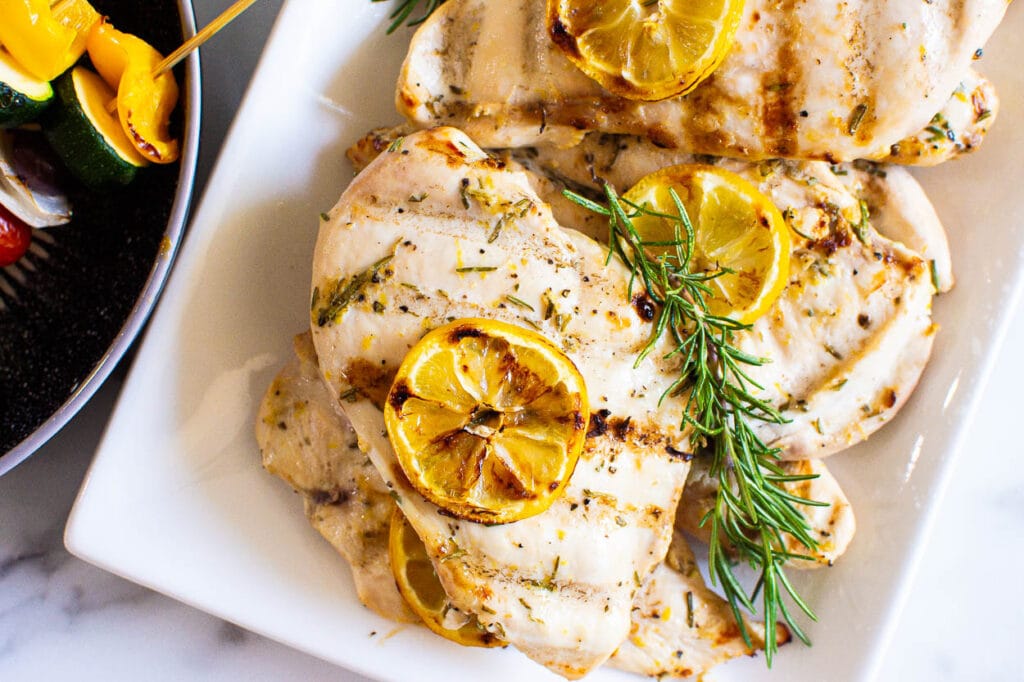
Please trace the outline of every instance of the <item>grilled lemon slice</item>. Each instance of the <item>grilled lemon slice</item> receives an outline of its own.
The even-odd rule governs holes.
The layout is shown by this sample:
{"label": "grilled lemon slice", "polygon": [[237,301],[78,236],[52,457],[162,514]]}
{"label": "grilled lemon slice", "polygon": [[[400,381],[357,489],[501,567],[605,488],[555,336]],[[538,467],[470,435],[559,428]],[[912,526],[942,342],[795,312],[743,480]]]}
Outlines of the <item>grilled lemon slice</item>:
{"label": "grilled lemon slice", "polygon": [[542,335],[507,323],[483,319],[462,319],[428,333],[411,349],[399,369],[384,409],[388,435],[407,478],[424,497],[457,517],[490,524],[511,522],[541,513],[561,494],[583,448],[589,412],[585,382],[572,361]]}
{"label": "grilled lemon slice", "polygon": [[550,36],[574,64],[612,93],[630,99],[654,101],[681,95],[693,89],[716,69],[729,51],[743,11],[743,0],[547,0],[547,23]]}
{"label": "grilled lemon slice", "polygon": [[[670,192],[672,188],[681,200],[694,227],[694,241],[690,267],[693,272],[723,273],[707,282],[714,295],[707,300],[710,313],[749,324],[768,311],[786,285],[789,269],[791,242],[789,230],[780,212],[771,200],[745,179],[726,170],[705,165],[680,165],[661,170],[643,178],[623,196],[626,200],[664,214],[676,216],[678,212]],[[631,220],[643,239],[649,242],[671,242],[675,240],[676,221],[643,213]],[[649,248],[653,253],[663,252],[672,247],[654,246]]]}
{"label": "grilled lemon slice", "polygon": [[389,549],[391,566],[399,591],[409,606],[422,620],[429,629],[445,638],[466,646],[489,647],[503,646],[502,642],[494,635],[482,628],[474,616],[463,614],[453,608],[433,567],[424,545],[399,508],[395,508],[390,522]]}

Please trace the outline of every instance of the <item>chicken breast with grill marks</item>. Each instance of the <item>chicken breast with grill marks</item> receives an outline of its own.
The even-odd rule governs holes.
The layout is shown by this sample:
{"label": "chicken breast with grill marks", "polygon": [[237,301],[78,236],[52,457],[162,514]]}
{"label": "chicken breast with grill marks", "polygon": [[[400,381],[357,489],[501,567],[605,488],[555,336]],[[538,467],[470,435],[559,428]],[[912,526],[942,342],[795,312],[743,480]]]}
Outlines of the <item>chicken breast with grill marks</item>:
{"label": "chicken breast with grill marks", "polygon": [[835,3],[801,0],[747,0],[733,48],[713,75],[687,96],[659,102],[637,102],[612,96],[570,63],[551,39],[545,24],[545,0],[450,0],[431,16],[414,37],[398,84],[398,110],[417,126],[457,125],[484,147],[521,147],[548,141],[563,146],[575,144],[587,130],[645,136],[666,147],[753,160],[778,157],[840,161],[892,158],[901,162],[931,164],[972,147],[990,123],[995,106],[992,89],[972,90],[993,98],[992,102],[965,109],[966,120],[958,123],[973,142],[935,154],[911,145],[894,151],[893,146],[925,129],[969,75],[971,61],[1001,20],[1008,0],[863,0]]}
{"label": "chicken breast with grill marks", "polygon": [[[679,398],[657,401],[677,376],[677,366],[653,359],[634,371],[633,360],[650,335],[650,326],[632,306],[628,296],[629,273],[617,262],[606,266],[604,248],[584,236],[560,229],[521,171],[506,170],[457,130],[438,129],[408,136],[369,166],[349,187],[320,231],[313,267],[313,337],[322,372],[333,394],[351,398],[342,405],[366,450],[434,560],[437,572],[453,604],[538,662],[567,677],[577,678],[605,661],[628,635],[633,600],[643,580],[663,558],[672,537],[672,519],[688,469],[685,438],[678,428]],[[394,372],[411,346],[429,329],[443,325],[447,319],[485,316],[536,328],[568,353],[586,380],[593,410],[608,410],[594,426],[566,491],[542,514],[506,525],[486,526],[444,516],[408,484],[387,438],[381,408]],[[532,310],[507,302],[510,294],[532,306]],[[594,547],[602,547],[602,561],[593,561]]]}
{"label": "chicken breast with grill marks", "polygon": [[[607,239],[607,219],[577,206],[561,195],[565,187],[601,200],[598,189],[605,181],[623,192],[648,173],[676,163],[711,162],[745,177],[773,200],[795,231],[789,283],[772,310],[738,339],[741,347],[772,362],[750,372],[766,390],[761,396],[781,408],[790,422],[784,425],[761,424],[760,435],[782,449],[785,460],[825,457],[862,441],[895,416],[914,389],[930,354],[935,329],[931,321],[931,301],[935,290],[952,287],[951,261],[944,230],[919,184],[903,169],[889,166],[884,169],[864,163],[834,167],[822,162],[747,162],[694,155],[659,148],[637,137],[592,135],[576,146],[565,150],[547,146],[502,151],[502,158],[533,171],[528,177],[541,198],[550,203],[556,221],[600,239]],[[357,163],[373,157],[378,148],[386,148],[401,130],[372,132],[349,151]],[[876,219],[880,228],[915,246],[913,250],[875,230]]]}
{"label": "chicken breast with grill marks", "polygon": [[[389,549],[386,539],[395,502],[387,493],[384,481],[357,445],[354,431],[323,382],[308,332],[295,338],[296,356],[276,375],[263,400],[255,429],[267,470],[303,492],[309,522],[335,546],[350,565],[358,597],[368,607],[383,616],[399,622],[418,620],[405,604],[391,576]],[[744,641],[725,601],[706,587],[685,538],[676,531],[665,561],[646,578],[636,597],[631,614],[630,634],[609,663],[614,667],[644,675],[698,675],[731,658],[755,653]],[[763,623],[746,622],[755,648],[763,647]],[[777,626],[778,642],[785,643],[790,635],[784,627]]]}

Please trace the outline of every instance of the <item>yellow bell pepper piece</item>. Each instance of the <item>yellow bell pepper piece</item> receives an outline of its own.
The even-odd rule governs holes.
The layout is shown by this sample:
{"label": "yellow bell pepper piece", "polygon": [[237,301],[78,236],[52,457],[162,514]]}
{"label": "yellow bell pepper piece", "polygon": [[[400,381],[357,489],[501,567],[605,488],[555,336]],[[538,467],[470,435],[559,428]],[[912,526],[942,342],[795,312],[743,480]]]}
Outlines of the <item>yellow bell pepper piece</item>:
{"label": "yellow bell pepper piece", "polygon": [[136,36],[119,31],[104,21],[90,35],[87,47],[91,61],[104,80],[117,92],[117,108],[120,121],[125,133],[139,152],[153,163],[164,164],[176,161],[180,154],[179,142],[169,134],[169,120],[178,100],[179,89],[172,73],[166,72],[154,78],[153,71],[164,58],[157,50]]}
{"label": "yellow bell pepper piece", "polygon": [[76,62],[85,53],[88,39],[93,29],[100,24],[102,17],[87,0],[59,0],[52,8],[53,15],[60,24],[75,31],[76,36],[71,49],[71,54]]}
{"label": "yellow bell pepper piece", "polygon": [[66,0],[58,5],[56,14],[51,8],[48,0],[0,0],[0,41],[23,68],[37,78],[48,81],[54,79],[75,63],[84,52],[88,34],[101,18],[86,0]]}

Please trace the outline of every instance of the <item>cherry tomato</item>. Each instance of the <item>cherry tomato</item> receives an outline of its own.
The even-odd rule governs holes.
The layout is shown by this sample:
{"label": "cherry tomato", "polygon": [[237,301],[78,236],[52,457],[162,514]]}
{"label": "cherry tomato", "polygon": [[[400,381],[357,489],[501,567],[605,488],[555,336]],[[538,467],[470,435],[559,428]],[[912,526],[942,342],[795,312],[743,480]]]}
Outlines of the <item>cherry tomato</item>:
{"label": "cherry tomato", "polygon": [[20,259],[28,249],[31,242],[32,229],[0,204],[0,267],[10,265]]}

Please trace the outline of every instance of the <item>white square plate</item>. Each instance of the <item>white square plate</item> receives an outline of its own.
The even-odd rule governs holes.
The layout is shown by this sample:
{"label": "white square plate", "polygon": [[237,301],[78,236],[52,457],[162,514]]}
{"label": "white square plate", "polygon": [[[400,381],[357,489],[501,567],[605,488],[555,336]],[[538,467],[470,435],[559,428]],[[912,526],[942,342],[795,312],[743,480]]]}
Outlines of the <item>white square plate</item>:
{"label": "white square plate", "polygon": [[[450,680],[484,677],[493,682],[554,677],[514,651],[462,650],[417,627],[396,628],[363,608],[356,600],[346,565],[306,523],[298,497],[261,469],[252,427],[257,401],[278,367],[289,357],[291,336],[305,326],[311,256],[320,212],[332,206],[352,175],[343,150],[371,127],[397,122],[392,102],[394,83],[406,45],[403,37],[383,35],[388,7],[361,0],[293,0],[285,4],[173,274],[69,522],[65,542],[72,553],[96,565],[270,637],[365,674],[386,679]],[[1024,43],[1024,10],[1014,4],[979,66],[997,83],[1004,105],[1000,120],[981,151],[967,159],[919,173],[950,233],[959,286],[936,303],[935,315],[941,326],[932,362],[913,399],[895,421],[864,445],[829,461],[859,514],[859,535],[846,557],[833,569],[800,575],[799,586],[821,618],[810,629],[814,647],[786,646],[770,673],[761,658],[732,662],[715,677],[719,680],[817,680],[826,669],[831,680],[870,679],[893,627],[952,460],[969,431],[971,413],[987,377],[1024,265],[1024,212],[1018,188],[1024,142]],[[593,679],[637,679],[602,670]]]}

